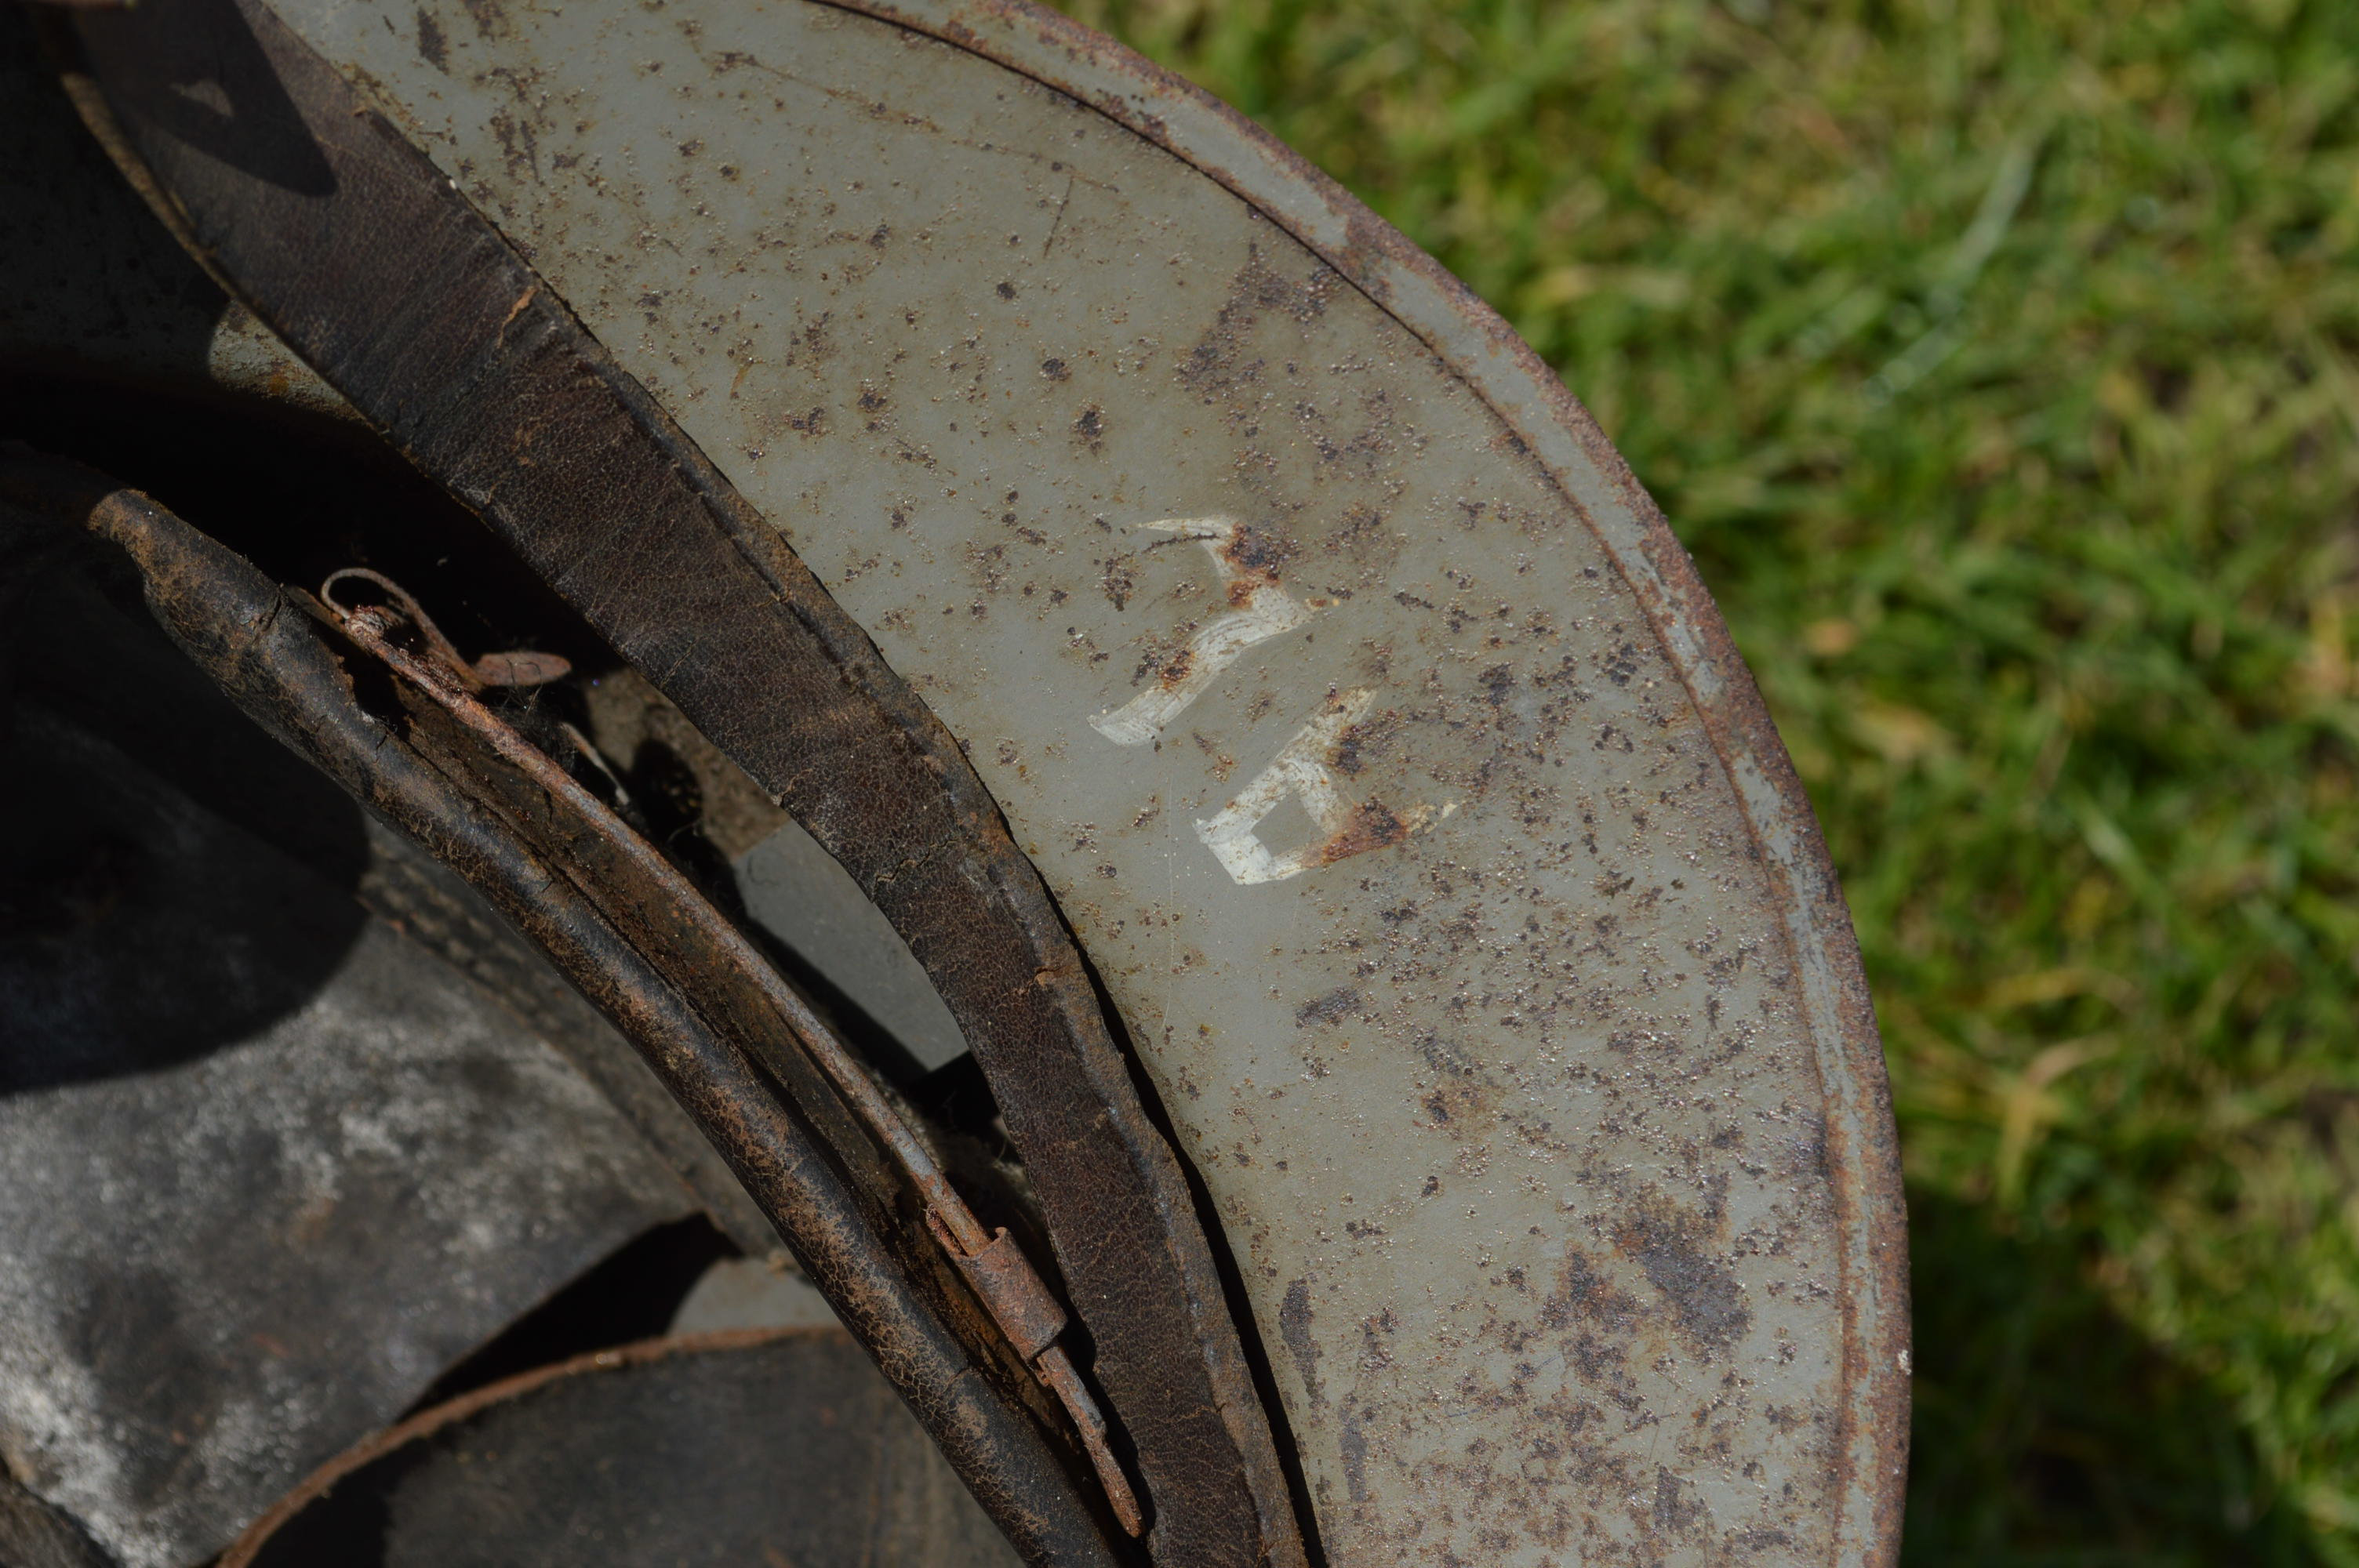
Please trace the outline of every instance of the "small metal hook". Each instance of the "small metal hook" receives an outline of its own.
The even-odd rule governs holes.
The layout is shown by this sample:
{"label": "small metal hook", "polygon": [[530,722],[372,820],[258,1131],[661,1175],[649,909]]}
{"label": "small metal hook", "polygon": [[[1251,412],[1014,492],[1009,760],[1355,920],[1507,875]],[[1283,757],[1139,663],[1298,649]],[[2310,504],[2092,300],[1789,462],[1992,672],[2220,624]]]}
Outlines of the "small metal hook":
{"label": "small metal hook", "polygon": [[399,617],[416,627],[434,655],[472,690],[486,687],[522,687],[547,684],[571,673],[571,662],[555,654],[526,650],[488,654],[472,663],[464,658],[413,596],[381,572],[353,566],[332,572],[321,584],[318,598],[341,622],[348,623],[375,609],[383,619],[383,607],[350,607],[339,601],[333,591],[339,583],[351,579],[366,582],[388,595]]}

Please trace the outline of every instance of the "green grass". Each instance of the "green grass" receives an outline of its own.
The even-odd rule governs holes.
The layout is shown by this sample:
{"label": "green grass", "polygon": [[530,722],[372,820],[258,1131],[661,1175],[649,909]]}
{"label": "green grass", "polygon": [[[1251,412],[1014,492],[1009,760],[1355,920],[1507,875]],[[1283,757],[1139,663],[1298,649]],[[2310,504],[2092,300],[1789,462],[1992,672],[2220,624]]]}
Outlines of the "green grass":
{"label": "green grass", "polygon": [[2359,1563],[2359,1063],[2352,1028],[2359,868],[2359,5],[2280,3],[1799,5],[1759,0],[1531,5],[1513,0],[1083,0],[1075,9],[1243,108],[1343,180],[1501,308],[1582,395],[1697,555],[1809,784],[1851,896],[1889,1051],[1915,1208],[1920,1375],[1908,1553],[1912,1563]]}

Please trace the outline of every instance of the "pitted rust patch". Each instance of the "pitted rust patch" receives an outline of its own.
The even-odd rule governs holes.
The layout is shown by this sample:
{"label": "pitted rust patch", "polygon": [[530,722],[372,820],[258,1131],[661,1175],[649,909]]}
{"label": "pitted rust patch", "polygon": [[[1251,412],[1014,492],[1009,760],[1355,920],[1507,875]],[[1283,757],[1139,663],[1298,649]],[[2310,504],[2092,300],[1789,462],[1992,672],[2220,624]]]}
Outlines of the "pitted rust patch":
{"label": "pitted rust patch", "polygon": [[1345,729],[1332,754],[1331,762],[1335,771],[1347,776],[1357,775],[1389,749],[1405,721],[1398,710],[1386,709]]}
{"label": "pitted rust patch", "polygon": [[421,6],[416,12],[417,48],[419,58],[438,70],[448,73],[448,42],[442,27],[433,15]]}
{"label": "pitted rust patch", "polygon": [[1367,1441],[1362,1425],[1361,1413],[1353,1399],[1347,1399],[1342,1411],[1339,1424],[1338,1443],[1349,1500],[1354,1504],[1364,1504],[1369,1498],[1366,1483]]}
{"label": "pitted rust patch", "polygon": [[1297,1279],[1288,1286],[1280,1307],[1279,1319],[1281,1337],[1295,1363],[1297,1371],[1313,1405],[1324,1404],[1324,1393],[1317,1368],[1321,1352],[1312,1331],[1312,1312],[1310,1297],[1310,1279]]}
{"label": "pitted rust patch", "polygon": [[1640,1263],[1649,1279],[1671,1303],[1676,1323],[1686,1337],[1706,1352],[1725,1351],[1747,1332],[1753,1320],[1733,1271],[1709,1249],[1716,1227],[1710,1220],[1682,1209],[1657,1195],[1643,1197],[1614,1231],[1615,1246]]}
{"label": "pitted rust patch", "polygon": [[1270,266],[1261,246],[1256,245],[1232,284],[1230,297],[1209,330],[1191,349],[1177,373],[1182,384],[1210,403],[1230,397],[1263,379],[1267,362],[1254,353],[1250,341],[1253,330],[1265,314],[1281,315],[1303,325],[1318,320],[1342,282],[1332,269],[1319,265],[1299,283],[1285,276]]}
{"label": "pitted rust patch", "polygon": [[1234,587],[1243,585],[1249,595],[1254,587],[1277,584],[1281,569],[1297,552],[1297,546],[1270,528],[1241,524],[1217,552],[1237,576],[1232,589],[1232,600],[1235,600]]}
{"label": "pitted rust patch", "polygon": [[[1635,1300],[1612,1286],[1588,1257],[1573,1249],[1565,1258],[1556,1287],[1542,1303],[1538,1320],[1542,1329],[1565,1331],[1582,1321],[1596,1322],[1613,1332],[1625,1332],[1639,1310]],[[1593,1367],[1601,1353],[1593,1347],[1587,1355]]]}
{"label": "pitted rust patch", "polygon": [[480,35],[487,40],[504,38],[509,31],[507,20],[496,0],[462,0],[463,6],[475,25]]}
{"label": "pitted rust patch", "polygon": [[1652,1521],[1657,1530],[1668,1533],[1684,1532],[1705,1517],[1707,1511],[1701,1503],[1690,1497],[1691,1484],[1684,1484],[1666,1467],[1658,1465],[1652,1510]]}
{"label": "pitted rust patch", "polygon": [[1359,992],[1349,987],[1341,987],[1297,1008],[1295,1018],[1298,1028],[1332,1024],[1350,1015],[1363,1005],[1363,1000]]}
{"label": "pitted rust patch", "polygon": [[1118,612],[1125,609],[1136,589],[1136,557],[1124,554],[1109,557],[1103,564],[1099,585],[1102,592]]}
{"label": "pitted rust patch", "polygon": [[1344,827],[1333,835],[1320,848],[1320,863],[1331,865],[1353,856],[1399,844],[1409,836],[1409,826],[1382,803],[1372,799],[1354,807]]}
{"label": "pitted rust patch", "polygon": [[1478,1063],[1461,1047],[1438,1036],[1429,1034],[1419,1044],[1419,1052],[1428,1063],[1437,1070],[1457,1077],[1473,1077],[1479,1072]]}

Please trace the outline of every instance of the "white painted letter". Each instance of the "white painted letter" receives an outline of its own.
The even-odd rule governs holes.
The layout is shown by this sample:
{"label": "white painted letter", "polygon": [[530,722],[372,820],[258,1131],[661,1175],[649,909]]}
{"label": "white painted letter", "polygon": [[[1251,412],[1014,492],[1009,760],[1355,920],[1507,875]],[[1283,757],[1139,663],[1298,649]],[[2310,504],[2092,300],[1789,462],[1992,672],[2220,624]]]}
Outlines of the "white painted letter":
{"label": "white painted letter", "polygon": [[1201,626],[1174,667],[1122,707],[1091,719],[1092,726],[1109,739],[1125,746],[1149,742],[1250,646],[1306,623],[1314,613],[1278,587],[1274,573],[1266,568],[1239,562],[1234,547],[1243,530],[1237,521],[1223,516],[1195,519],[1168,519],[1132,525],[1135,531],[1158,531],[1201,541],[1219,571],[1232,609]]}
{"label": "white painted letter", "polygon": [[[1196,834],[1239,885],[1287,880],[1314,867],[1392,842],[1423,827],[1432,817],[1424,806],[1397,816],[1376,805],[1348,806],[1339,793],[1325,762],[1348,729],[1365,715],[1374,698],[1371,690],[1352,690],[1331,700],[1328,709],[1298,731],[1268,766],[1212,819],[1195,823]],[[1284,855],[1273,854],[1254,830],[1290,793],[1297,796],[1320,830],[1321,838]]]}

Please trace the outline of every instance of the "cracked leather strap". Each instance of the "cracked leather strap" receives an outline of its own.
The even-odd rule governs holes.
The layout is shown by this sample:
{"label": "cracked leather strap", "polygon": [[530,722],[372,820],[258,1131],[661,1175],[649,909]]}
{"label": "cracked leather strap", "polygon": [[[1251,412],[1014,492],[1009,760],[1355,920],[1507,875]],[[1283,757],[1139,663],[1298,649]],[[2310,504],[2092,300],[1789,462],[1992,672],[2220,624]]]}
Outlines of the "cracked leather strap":
{"label": "cracked leather strap", "polygon": [[765,522],[433,165],[266,8],[232,0],[146,0],[133,11],[78,13],[73,24],[114,123],[101,131],[164,200],[186,243],[417,466],[469,506],[839,860],[903,935],[935,982],[985,1071],[1042,1206],[1057,1263],[1093,1351],[1087,1363],[1137,1462],[1157,1561],[1201,1568],[1304,1561],[1295,1514],[1208,1242],[1177,1159],[1147,1114],[1068,932],[956,742]]}
{"label": "cracked leather strap", "polygon": [[7,544],[16,514],[81,524],[135,567],[148,610],[174,643],[249,716],[378,816],[471,882],[624,1033],[733,1171],[919,1417],[989,1515],[1030,1562],[1067,1568],[1108,1568],[1129,1556],[1104,1521],[1095,1483],[1033,1379],[925,1232],[922,1202],[763,1000],[758,981],[695,936],[697,925],[614,839],[341,636],[238,556],[145,498],[70,462],[0,455],[0,546]]}

